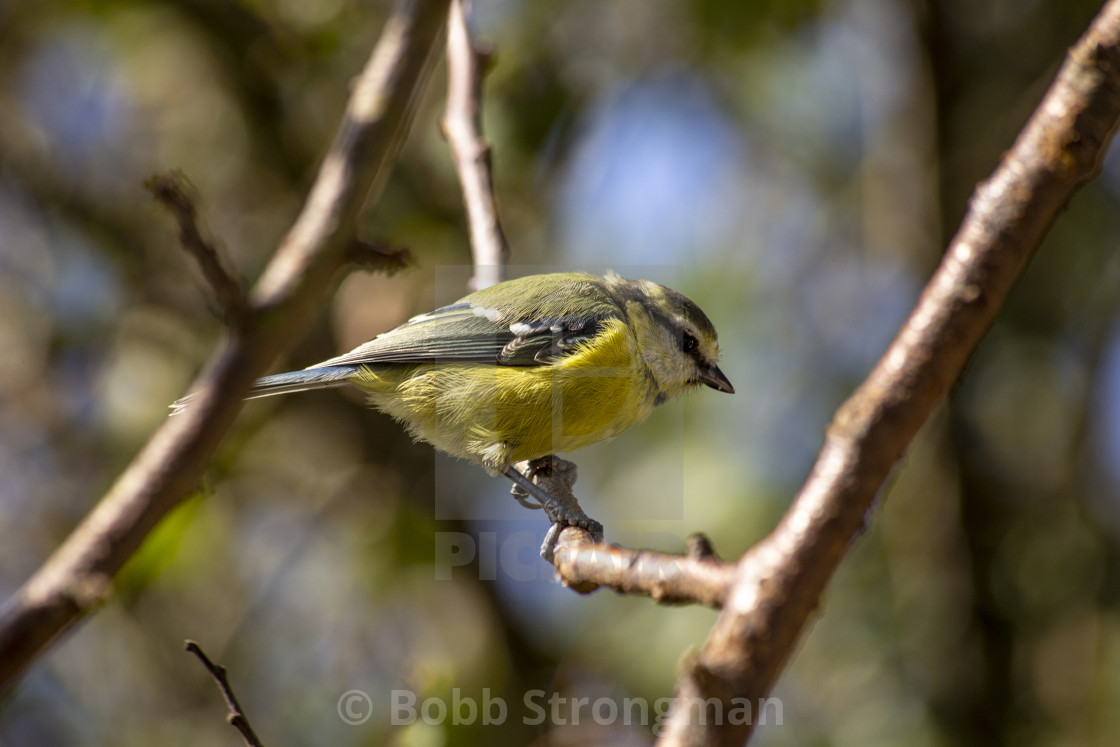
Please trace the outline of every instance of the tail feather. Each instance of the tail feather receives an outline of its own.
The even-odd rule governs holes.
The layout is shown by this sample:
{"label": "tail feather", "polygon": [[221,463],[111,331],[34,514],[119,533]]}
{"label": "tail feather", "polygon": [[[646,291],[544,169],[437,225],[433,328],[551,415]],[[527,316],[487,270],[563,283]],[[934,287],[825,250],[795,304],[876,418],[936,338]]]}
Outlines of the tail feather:
{"label": "tail feather", "polygon": [[[246,400],[309,390],[339,387],[347,384],[349,379],[357,370],[359,366],[330,366],[283,373],[264,377],[256,380],[245,397]],[[189,407],[196,394],[191,394],[178,400],[171,405],[172,415],[178,414]]]}
{"label": "tail feather", "polygon": [[333,366],[329,367],[313,368],[268,376],[256,380],[245,399],[251,399],[302,391],[338,387],[347,384],[349,379],[357,370],[358,366]]}

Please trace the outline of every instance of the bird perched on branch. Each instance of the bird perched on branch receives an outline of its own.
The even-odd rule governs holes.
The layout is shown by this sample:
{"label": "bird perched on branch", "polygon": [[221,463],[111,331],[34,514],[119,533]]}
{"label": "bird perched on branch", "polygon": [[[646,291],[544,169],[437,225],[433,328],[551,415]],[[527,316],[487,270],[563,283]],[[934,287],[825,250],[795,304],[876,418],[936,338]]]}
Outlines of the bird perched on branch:
{"label": "bird perched on branch", "polygon": [[[470,294],[455,303],[418,316],[343,355],[301,370],[264,377],[254,382],[247,399],[349,385],[367,394],[372,405],[403,423],[412,435],[451,455],[479,463],[491,476],[505,475],[539,501],[555,524],[602,528],[581,513],[576,515],[514,468],[514,463],[574,450],[614,437],[645,419],[655,407],[700,385],[733,394],[733,386],[718,366],[717,332],[704,312],[683,294],[647,280],[627,280],[612,272],[601,278],[581,273],[542,274],[513,279]],[[189,396],[172,405],[177,412],[189,404]]]}

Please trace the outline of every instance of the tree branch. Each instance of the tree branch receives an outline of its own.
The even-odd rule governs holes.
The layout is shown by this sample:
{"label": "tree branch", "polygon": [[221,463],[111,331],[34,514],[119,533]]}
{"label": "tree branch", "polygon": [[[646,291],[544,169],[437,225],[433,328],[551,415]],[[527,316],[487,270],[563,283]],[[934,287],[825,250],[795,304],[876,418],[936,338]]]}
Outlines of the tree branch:
{"label": "tree branch", "polygon": [[[725,714],[734,697],[758,706],[785,665],[837,564],[862,528],[877,491],[922,424],[957,378],[998,312],[1018,275],[1073,192],[1096,173],[1120,117],[1120,0],[1111,0],[1071,52],[1046,96],[994,174],[976,190],[963,223],[911,315],[868,378],[836,414],[808,480],[778,527],[740,560],[731,593],[701,652],[686,668],[676,692],[679,704],[712,697],[722,701]],[[751,725],[731,725],[726,719],[692,722],[690,708],[678,708],[670,716],[659,742],[668,745],[741,745],[750,734]]]}
{"label": "tree branch", "polygon": [[406,247],[395,247],[383,242],[377,242],[365,241],[355,238],[347,250],[347,261],[361,269],[368,271],[377,271],[391,275],[413,264],[414,258],[410,250]]}
{"label": "tree branch", "polygon": [[361,75],[356,79],[339,132],[324,160],[301,213],[248,298],[246,321],[216,355],[195,388],[200,392],[193,406],[180,416],[166,420],[97,505],[51,557],[0,609],[0,694],[11,688],[24,671],[70,628],[107,597],[114,576],[158,522],[194,489],[217,445],[242,407],[241,399],[251,383],[298,334],[329,293],[353,243],[356,222],[366,200],[378,196],[410,122],[432,52],[441,35],[447,15],[447,0],[400,0]]}
{"label": "tree branch", "polygon": [[179,225],[179,238],[182,248],[194,257],[213,291],[223,317],[228,325],[238,327],[245,323],[245,291],[231,264],[217,243],[205,237],[199,226],[193,190],[185,175],[180,170],[154,176],[145,181],[145,186],[151,193],[175,218]]}
{"label": "tree branch", "polygon": [[[688,552],[684,555],[645,550],[635,550],[595,541],[591,533],[579,527],[568,526],[561,531],[553,548],[547,538],[545,544],[560,581],[578,593],[587,594],[605,586],[619,593],[648,596],[660,604],[684,604],[697,603],[716,608],[722,607],[735,572],[735,565],[720,561],[703,535],[693,535],[689,540]],[[531,480],[566,506],[582,514],[572,489],[574,466],[552,457],[567,468],[531,471]]]}
{"label": "tree branch", "polygon": [[491,174],[490,149],[481,136],[481,81],[489,60],[488,54],[478,49],[472,40],[466,19],[465,0],[452,0],[447,41],[448,87],[447,109],[441,120],[441,129],[449,144],[460,181],[468,219],[475,275],[470,282],[470,290],[477,290],[501,282],[504,274],[504,263],[509,254],[509,248],[499,221]]}
{"label": "tree branch", "polygon": [[237,699],[228,681],[226,669],[220,665],[214,664],[202,650],[198,643],[189,639],[185,644],[185,650],[195,655],[207,670],[216,683],[228,708],[227,722],[240,732],[246,745],[250,747],[263,747],[263,744],[252,728]]}
{"label": "tree branch", "polygon": [[582,528],[568,527],[563,530],[555,550],[555,566],[562,583],[581,593],[589,593],[601,587],[610,588],[619,593],[647,596],[659,604],[673,605],[697,603],[718,609],[722,607],[734,577],[735,565],[720,561],[713,553],[707,538],[699,534],[690,536],[688,554],[678,555],[646,550],[636,550],[594,542],[590,533]]}

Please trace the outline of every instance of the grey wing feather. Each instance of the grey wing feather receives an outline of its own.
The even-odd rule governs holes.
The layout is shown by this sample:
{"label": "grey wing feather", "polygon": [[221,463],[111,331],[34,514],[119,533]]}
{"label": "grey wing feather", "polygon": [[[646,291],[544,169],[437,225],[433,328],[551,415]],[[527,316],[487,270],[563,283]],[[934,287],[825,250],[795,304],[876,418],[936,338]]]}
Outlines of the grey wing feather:
{"label": "grey wing feather", "polygon": [[467,302],[460,302],[416,317],[345,354],[315,365],[310,368],[385,363],[455,362],[477,362],[508,366],[542,366],[572,351],[579,342],[590,339],[599,331],[609,315],[597,310],[599,315],[592,317],[543,318],[505,322],[481,307]]}
{"label": "grey wing feather", "polygon": [[348,353],[318,364],[312,368],[342,365],[389,363],[473,361],[494,361],[497,355],[515,336],[510,330],[473,312],[469,303],[458,303],[414,318],[403,324],[378,336]]}

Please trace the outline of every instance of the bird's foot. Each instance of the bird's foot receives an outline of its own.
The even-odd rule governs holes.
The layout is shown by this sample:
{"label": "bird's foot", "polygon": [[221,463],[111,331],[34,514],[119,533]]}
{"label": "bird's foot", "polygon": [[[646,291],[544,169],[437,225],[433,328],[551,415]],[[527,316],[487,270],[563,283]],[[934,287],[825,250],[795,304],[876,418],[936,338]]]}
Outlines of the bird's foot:
{"label": "bird's foot", "polygon": [[[576,464],[551,456],[530,461],[523,474],[511,466],[505,474],[515,484],[511,492],[521,505],[534,509],[542,507],[552,524],[541,549],[541,556],[552,563],[556,543],[562,530],[568,526],[579,527],[589,532],[596,542],[603,541],[603,525],[587,516],[580,507],[569,489],[578,476]],[[554,475],[559,477],[568,488],[565,495],[558,497],[552,495],[534,482],[534,478]]]}
{"label": "bird's foot", "polygon": [[[578,479],[578,469],[576,464],[553,455],[549,455],[529,461],[522,474],[532,482],[539,476],[548,476],[554,474],[561,478],[570,489]],[[515,481],[511,489],[511,495],[523,506],[532,510],[546,508],[540,501],[534,499],[525,488]]]}
{"label": "bird's foot", "polygon": [[555,474],[566,483],[568,487],[572,488],[578,479],[578,466],[574,463],[554,455],[550,455],[529,461],[525,475],[531,479],[539,475],[545,476]]}

